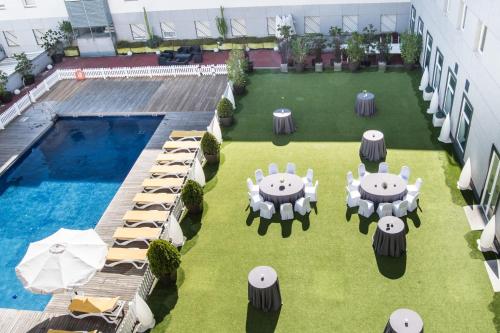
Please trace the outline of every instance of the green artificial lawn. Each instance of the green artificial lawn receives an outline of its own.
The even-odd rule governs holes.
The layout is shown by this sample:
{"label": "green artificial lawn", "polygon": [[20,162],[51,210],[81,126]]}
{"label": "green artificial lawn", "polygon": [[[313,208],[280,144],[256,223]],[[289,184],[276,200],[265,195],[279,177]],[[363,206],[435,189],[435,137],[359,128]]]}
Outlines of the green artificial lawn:
{"label": "green artificial lawn", "polygon": [[[451,155],[451,147],[437,142],[438,131],[434,129],[418,90],[419,72],[388,72],[283,74],[263,72],[251,76],[247,95],[239,99],[235,125],[225,131],[220,166],[206,168],[208,179],[203,216],[188,217],[181,223],[188,240],[182,251],[182,262],[176,285],[159,284],[149,301],[158,322],[153,332],[305,332],[382,332],[391,312],[402,307],[413,309],[423,317],[426,332],[493,332],[500,329],[500,298],[494,295],[483,264],[484,256],[474,248],[479,232],[470,232],[462,207],[468,202],[456,188],[460,168]],[[406,220],[408,255],[404,258],[376,258],[371,245],[377,219],[376,214],[369,219],[357,217],[356,210],[345,209],[345,173],[351,169],[356,176],[360,160],[358,152],[362,133],[368,129],[378,129],[384,132],[388,151],[387,160],[391,171],[397,173],[404,164],[411,168],[411,183],[419,176],[424,180],[418,212],[410,214]],[[249,211],[245,181],[258,167],[266,171],[269,162],[277,162],[282,171],[288,161],[296,163],[299,174],[304,175],[307,168],[314,168],[314,178],[319,180],[318,203],[309,217],[280,223],[278,213],[270,223]],[[247,276],[252,267],[269,264],[278,271],[283,303],[280,313],[263,314],[252,309],[247,303]],[[277,137],[272,132],[272,111],[282,105],[282,95],[285,105],[291,109],[298,129],[294,135]],[[359,118],[354,112],[355,94],[364,88],[375,93],[378,112],[374,118]],[[369,171],[375,171],[377,164],[368,164]]]}

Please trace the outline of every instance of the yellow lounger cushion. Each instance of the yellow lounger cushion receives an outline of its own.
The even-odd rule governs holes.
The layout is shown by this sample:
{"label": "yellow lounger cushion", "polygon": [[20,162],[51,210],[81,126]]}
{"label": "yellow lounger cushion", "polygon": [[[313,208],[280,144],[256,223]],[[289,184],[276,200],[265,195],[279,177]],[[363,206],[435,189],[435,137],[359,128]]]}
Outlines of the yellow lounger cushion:
{"label": "yellow lounger cushion", "polygon": [[124,221],[160,221],[165,222],[168,218],[169,214],[170,213],[166,211],[150,210],[130,210],[132,211],[127,211],[123,218]]}
{"label": "yellow lounger cushion", "polygon": [[120,297],[111,298],[107,297],[94,297],[74,296],[68,308],[70,312],[93,313],[102,313],[112,311],[115,307]]}
{"label": "yellow lounger cushion", "polygon": [[178,195],[177,194],[163,193],[137,193],[133,199],[133,202],[140,203],[140,202],[147,203],[174,203]]}
{"label": "yellow lounger cushion", "polygon": [[179,162],[190,161],[194,160],[196,154],[192,153],[162,153],[158,155],[156,160],[159,162]]}
{"label": "yellow lounger cushion", "polygon": [[163,149],[196,149],[200,147],[200,141],[168,141],[163,145]]}
{"label": "yellow lounger cushion", "polygon": [[189,172],[190,168],[189,166],[179,165],[155,165],[150,169],[149,173],[160,173],[177,175],[186,174]]}
{"label": "yellow lounger cushion", "polygon": [[74,331],[60,330],[50,329],[46,332],[49,333],[98,333],[98,331],[97,330],[87,331]]}
{"label": "yellow lounger cushion", "polygon": [[205,131],[199,131],[193,130],[191,131],[175,130],[173,131],[172,131],[169,137],[172,138],[180,138],[193,137],[197,137],[202,138],[205,133]]}
{"label": "yellow lounger cushion", "polygon": [[113,237],[115,239],[127,240],[142,239],[159,239],[161,232],[162,228],[150,228],[146,227],[136,228],[130,228],[120,227],[115,230]]}
{"label": "yellow lounger cushion", "polygon": [[139,261],[145,261],[147,257],[147,249],[131,248],[121,248],[113,247],[108,249],[107,260],[110,261],[120,261],[124,260]]}
{"label": "yellow lounger cushion", "polygon": [[162,187],[166,188],[171,187],[178,188],[182,186],[184,182],[184,180],[180,178],[153,178],[149,179],[145,179],[142,184],[142,186],[146,188],[157,187]]}

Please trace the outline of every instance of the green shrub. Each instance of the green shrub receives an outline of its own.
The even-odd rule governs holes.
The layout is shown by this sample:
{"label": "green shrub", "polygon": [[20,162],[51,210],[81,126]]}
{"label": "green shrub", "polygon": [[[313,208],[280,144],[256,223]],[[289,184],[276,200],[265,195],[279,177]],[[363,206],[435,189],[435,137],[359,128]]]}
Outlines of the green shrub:
{"label": "green shrub", "polygon": [[180,265],[181,262],[180,253],[176,247],[169,242],[163,239],[159,239],[151,242],[148,249],[147,254],[148,259],[151,270],[154,275],[159,279],[163,279],[167,278],[174,272],[175,272]]}
{"label": "green shrub", "polygon": [[193,180],[188,180],[182,190],[181,194],[181,198],[183,202],[188,208],[191,207],[201,208],[203,201],[203,189],[200,184]]}
{"label": "green shrub", "polygon": [[349,62],[358,62],[362,60],[364,58],[365,54],[365,49],[363,45],[363,43],[364,39],[362,35],[356,32],[353,32],[351,36],[348,40],[347,43],[347,47],[346,51],[349,58]]}
{"label": "green shrub", "polygon": [[202,137],[201,144],[201,148],[204,153],[208,155],[218,155],[220,151],[220,145],[215,136],[208,132],[205,132],[204,136]]}
{"label": "green shrub", "polygon": [[233,112],[234,112],[232,103],[227,98],[223,97],[219,102],[217,106],[217,112],[219,117],[222,118],[228,118],[233,116]]}
{"label": "green shrub", "polygon": [[401,42],[401,56],[403,60],[404,64],[411,65],[415,64],[418,60],[422,49],[422,41],[421,36],[408,32],[404,32],[406,33],[401,34],[400,38]]}

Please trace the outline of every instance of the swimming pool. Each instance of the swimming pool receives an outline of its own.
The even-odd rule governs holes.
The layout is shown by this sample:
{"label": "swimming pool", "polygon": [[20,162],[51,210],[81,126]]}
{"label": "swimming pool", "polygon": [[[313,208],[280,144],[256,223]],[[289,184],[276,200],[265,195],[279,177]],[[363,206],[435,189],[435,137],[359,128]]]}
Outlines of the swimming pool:
{"label": "swimming pool", "polygon": [[15,273],[15,267],[24,255],[29,243],[48,236],[62,227],[74,229],[87,229],[95,226],[141,152],[161,121],[161,117],[152,117],[108,118],[61,118],[35,146],[0,179],[0,248],[2,252],[0,263],[0,307],[33,310],[43,310],[51,296],[47,295],[36,295],[24,290]]}

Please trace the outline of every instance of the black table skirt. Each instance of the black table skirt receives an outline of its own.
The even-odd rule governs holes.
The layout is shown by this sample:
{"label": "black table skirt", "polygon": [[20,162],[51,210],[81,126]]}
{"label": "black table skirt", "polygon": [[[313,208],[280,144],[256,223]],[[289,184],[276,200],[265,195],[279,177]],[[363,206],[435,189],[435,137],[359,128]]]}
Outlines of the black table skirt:
{"label": "black table skirt", "polygon": [[248,283],[248,298],[249,302],[252,306],[265,312],[272,311],[276,311],[280,309],[282,303],[278,278],[275,283],[268,288],[257,288]]}
{"label": "black table skirt", "polygon": [[395,234],[386,233],[381,230],[377,227],[373,240],[373,247],[377,255],[385,256],[398,257],[402,256],[406,251],[406,241],[405,230]]}

